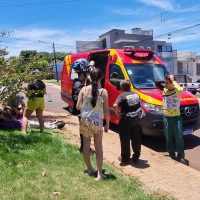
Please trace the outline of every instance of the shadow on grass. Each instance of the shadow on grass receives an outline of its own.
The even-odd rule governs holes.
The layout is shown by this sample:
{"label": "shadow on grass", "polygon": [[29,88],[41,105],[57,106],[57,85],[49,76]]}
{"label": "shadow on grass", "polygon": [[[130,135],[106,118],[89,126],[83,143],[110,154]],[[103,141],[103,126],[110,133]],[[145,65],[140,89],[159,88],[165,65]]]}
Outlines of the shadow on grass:
{"label": "shadow on grass", "polygon": [[[107,174],[106,169],[103,169],[102,171],[105,176],[106,176],[105,180],[115,180],[118,178],[110,172],[108,173]],[[96,178],[97,176],[97,170],[91,175],[89,176],[94,177]],[[84,170],[84,173],[87,174],[87,170]]]}
{"label": "shadow on grass", "polygon": [[22,134],[18,131],[11,131],[7,130],[9,131],[0,132],[0,147],[1,151],[7,152],[14,151],[12,152],[17,153],[21,150],[28,149],[29,147],[35,145],[33,144],[41,143],[45,144],[52,143],[52,139],[49,134],[52,134],[47,132],[45,133],[41,133],[43,134],[37,133],[39,132],[35,130],[31,130],[31,132],[25,135]]}

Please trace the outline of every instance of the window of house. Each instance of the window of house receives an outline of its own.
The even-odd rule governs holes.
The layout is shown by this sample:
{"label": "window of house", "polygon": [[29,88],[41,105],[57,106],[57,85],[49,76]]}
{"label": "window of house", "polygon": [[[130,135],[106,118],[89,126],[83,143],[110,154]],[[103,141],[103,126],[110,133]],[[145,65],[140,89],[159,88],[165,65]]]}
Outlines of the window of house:
{"label": "window of house", "polygon": [[107,45],[106,38],[102,40],[102,45],[103,49],[107,48]]}
{"label": "window of house", "polygon": [[184,72],[183,67],[183,62],[179,62],[178,60],[177,67],[177,73],[179,74],[183,74],[183,70]]}
{"label": "window of house", "polygon": [[168,52],[172,52],[172,46],[166,46],[166,51]]}
{"label": "window of house", "polygon": [[200,75],[200,63],[197,63],[196,67],[197,73],[197,75]]}
{"label": "window of house", "polygon": [[162,45],[158,45],[157,48],[157,52],[162,52]]}

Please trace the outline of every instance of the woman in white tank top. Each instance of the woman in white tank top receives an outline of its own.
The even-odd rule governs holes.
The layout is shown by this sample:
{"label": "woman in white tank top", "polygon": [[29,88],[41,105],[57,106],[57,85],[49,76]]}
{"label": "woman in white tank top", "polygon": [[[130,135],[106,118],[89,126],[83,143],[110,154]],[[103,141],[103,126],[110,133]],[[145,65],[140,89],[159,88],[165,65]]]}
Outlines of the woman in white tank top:
{"label": "woman in white tank top", "polygon": [[97,167],[98,174],[95,180],[101,180],[105,178],[105,175],[102,173],[103,157],[102,136],[103,132],[103,118],[106,122],[104,129],[105,132],[107,132],[109,128],[109,120],[108,99],[108,95],[106,89],[101,88],[101,82],[103,75],[99,69],[95,69],[90,73],[91,81],[92,81],[91,85],[86,86],[82,88],[79,94],[77,105],[77,109],[81,110],[81,115],[80,130],[83,135],[84,142],[83,151],[83,155],[87,168],[87,172],[90,176],[94,174],[95,170],[92,166],[90,158],[90,150],[91,138],[94,137],[94,144],[96,153]]}

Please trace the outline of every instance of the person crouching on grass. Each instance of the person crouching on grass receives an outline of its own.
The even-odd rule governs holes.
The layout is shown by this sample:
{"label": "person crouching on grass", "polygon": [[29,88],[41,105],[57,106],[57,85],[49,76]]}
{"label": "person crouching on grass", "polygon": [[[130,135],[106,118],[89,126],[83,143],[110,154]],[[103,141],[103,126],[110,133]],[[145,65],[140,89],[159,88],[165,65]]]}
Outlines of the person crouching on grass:
{"label": "person crouching on grass", "polygon": [[[167,75],[165,78],[165,83],[166,85],[164,89],[163,87],[163,110],[164,118],[163,116],[164,132],[166,140],[166,144],[167,150],[169,154],[172,159],[176,159],[175,149],[177,151],[177,155],[178,161],[184,164],[187,164],[185,159],[183,158],[185,157],[184,150],[183,127],[183,124],[182,119],[180,115],[180,102],[181,94],[183,90],[174,79],[174,75]],[[174,146],[174,138],[175,140],[176,149]]]}

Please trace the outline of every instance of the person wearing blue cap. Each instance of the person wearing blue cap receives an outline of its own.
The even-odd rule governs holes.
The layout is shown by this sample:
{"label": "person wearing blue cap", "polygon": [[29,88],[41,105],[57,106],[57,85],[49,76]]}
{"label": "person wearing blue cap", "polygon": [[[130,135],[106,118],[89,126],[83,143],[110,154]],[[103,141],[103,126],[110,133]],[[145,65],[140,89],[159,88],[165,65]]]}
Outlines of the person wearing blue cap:
{"label": "person wearing blue cap", "polygon": [[[86,59],[82,58],[77,60],[76,60],[72,66],[72,69],[78,74],[78,78],[75,78],[73,82],[72,89],[72,93],[73,107],[72,114],[79,117],[79,122],[80,120],[80,110],[77,110],[76,107],[77,102],[78,98],[78,96],[81,90],[84,86],[88,84],[87,75],[88,77],[89,69],[89,61]],[[82,154],[83,148],[83,136],[80,132],[80,146],[79,150]]]}

